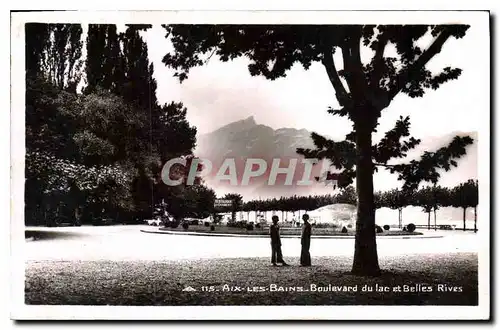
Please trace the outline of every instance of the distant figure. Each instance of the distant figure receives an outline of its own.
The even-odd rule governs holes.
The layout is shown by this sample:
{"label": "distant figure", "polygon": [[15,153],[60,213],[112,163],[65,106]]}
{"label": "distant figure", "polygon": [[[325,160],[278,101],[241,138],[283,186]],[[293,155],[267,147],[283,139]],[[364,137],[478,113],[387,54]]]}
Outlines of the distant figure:
{"label": "distant figure", "polygon": [[310,249],[311,231],[311,225],[309,222],[309,216],[308,214],[304,214],[302,218],[303,219],[303,223],[301,239],[301,244],[302,248],[301,250],[300,265],[303,266],[311,266],[311,258],[309,250]]}
{"label": "distant figure", "polygon": [[281,263],[284,267],[289,265],[283,260],[283,255],[282,255],[280,235],[278,223],[279,219],[276,215],[272,217],[272,221],[273,223],[270,227],[270,236],[271,240],[272,256],[271,261],[273,266],[277,266],[277,263]]}

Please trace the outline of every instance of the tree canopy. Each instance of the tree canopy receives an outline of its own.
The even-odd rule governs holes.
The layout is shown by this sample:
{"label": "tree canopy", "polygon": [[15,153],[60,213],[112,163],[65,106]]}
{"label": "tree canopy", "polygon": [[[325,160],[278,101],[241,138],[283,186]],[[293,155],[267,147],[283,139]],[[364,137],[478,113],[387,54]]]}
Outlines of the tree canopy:
{"label": "tree canopy", "polygon": [[[389,159],[403,159],[409,150],[415,147],[420,141],[409,136],[409,118],[400,118],[393,129],[387,132],[381,141],[374,144],[371,136],[378,126],[378,119],[398,94],[405,94],[411,98],[422,97],[426,90],[439,88],[442,84],[459,77],[462,71],[458,68],[446,67],[436,74],[426,68],[427,63],[440,51],[449,38],[463,38],[469,26],[461,25],[163,25],[172,43],[174,50],[163,57],[164,64],[173,69],[180,82],[186,79],[192,68],[203,65],[215,54],[223,63],[243,56],[249,60],[248,71],[253,76],[262,76],[270,80],[286,77],[287,72],[297,63],[306,70],[315,62],[321,63],[325,69],[339,105],[328,109],[329,114],[350,118],[354,128],[343,141],[333,141],[315,133],[311,135],[316,149],[298,149],[298,153],[310,158],[329,159],[339,172],[338,185],[346,188],[356,179],[356,188],[358,196],[358,208],[353,273],[361,275],[376,275],[380,273],[375,238],[375,204],[373,186],[373,173],[380,167],[385,167],[404,181],[404,188],[409,190],[417,188],[422,181],[437,183],[440,169],[448,170],[457,165],[456,159],[465,154],[467,145],[473,142],[470,137],[456,137],[446,146],[434,152],[427,151],[420,158],[405,164],[388,164]],[[421,47],[417,41],[428,34],[434,39],[427,48]],[[361,56],[363,50],[371,52],[372,56],[367,63],[363,63]],[[336,64],[333,55],[341,51],[342,68]],[[395,54],[386,51],[387,45],[394,45]]]}
{"label": "tree canopy", "polygon": [[[166,159],[191,156],[196,142],[196,128],[189,124],[186,117],[187,110],[181,103],[173,102],[161,105],[156,98],[156,82],[153,76],[153,67],[149,60],[147,46],[140,33],[148,26],[129,25],[121,33],[115,25],[89,24],[87,35],[83,36],[83,27],[78,24],[55,24],[27,23],[26,28],[26,144],[26,221],[30,222],[41,217],[48,210],[56,210],[62,202],[67,208],[84,208],[84,214],[88,219],[110,215],[118,221],[132,221],[152,216],[154,205],[171,195],[168,187],[163,187],[160,178],[162,164]],[[86,38],[87,57],[82,56],[83,38]],[[84,87],[82,92],[76,89],[79,85]]]}
{"label": "tree canopy", "polygon": [[[382,110],[387,107],[399,92],[413,98],[422,97],[427,89],[437,89],[441,84],[459,77],[462,69],[447,67],[434,74],[424,66],[438,53],[449,38],[462,38],[469,27],[464,25],[328,25],[163,25],[174,47],[174,51],[165,55],[162,62],[175,70],[174,74],[181,82],[185,80],[193,67],[204,65],[214,54],[223,62],[242,57],[249,59],[248,70],[252,76],[260,75],[271,80],[286,77],[287,72],[297,63],[307,70],[313,62],[319,62],[324,66],[335,92],[340,109],[329,108],[328,112],[334,115],[347,116],[355,123],[360,122],[369,123],[370,131],[375,131]],[[408,152],[419,144],[421,140],[410,137],[410,117],[400,118],[378,143],[373,145],[372,159],[376,166],[385,168],[405,182],[405,189],[415,189],[423,181],[437,183],[440,169],[447,171],[457,165],[456,160],[465,153],[465,147],[473,142],[471,138],[457,136],[449,144],[434,152],[427,151],[421,157],[406,164],[388,165],[389,160],[405,158]],[[337,170],[342,170],[339,179],[339,187],[345,187],[352,183],[356,175],[355,167],[356,163],[355,127],[345,141],[335,142],[313,132],[312,137],[316,148],[312,150],[299,148],[298,153],[310,158],[329,159]],[[427,49],[420,47],[417,41],[429,33],[435,39]],[[332,56],[337,52],[342,52],[343,68],[338,70]],[[360,52],[364,48],[373,54],[369,63],[362,63]],[[395,45],[396,54],[387,54],[386,47],[390,44]]]}

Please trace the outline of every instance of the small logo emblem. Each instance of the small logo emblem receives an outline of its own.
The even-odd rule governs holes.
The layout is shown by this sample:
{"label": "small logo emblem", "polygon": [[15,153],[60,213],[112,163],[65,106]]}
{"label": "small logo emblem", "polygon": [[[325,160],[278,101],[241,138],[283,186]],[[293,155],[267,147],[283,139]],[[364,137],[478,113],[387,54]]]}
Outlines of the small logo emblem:
{"label": "small logo emblem", "polygon": [[186,287],[181,291],[189,292],[191,292],[198,291],[196,289],[190,286],[188,286]]}

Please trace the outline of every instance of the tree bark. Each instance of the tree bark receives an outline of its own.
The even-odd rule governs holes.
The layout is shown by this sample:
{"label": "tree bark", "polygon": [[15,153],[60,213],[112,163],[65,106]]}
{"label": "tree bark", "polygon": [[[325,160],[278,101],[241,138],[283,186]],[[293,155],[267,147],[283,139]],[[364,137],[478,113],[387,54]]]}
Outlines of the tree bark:
{"label": "tree bark", "polygon": [[398,211],[398,223],[400,230],[402,227],[402,209],[398,209],[399,213]]}
{"label": "tree bark", "polygon": [[428,213],[428,230],[430,230],[430,211],[426,213]]}
{"label": "tree bark", "polygon": [[476,234],[477,230],[477,207],[474,207],[474,231]]}
{"label": "tree bark", "polygon": [[361,122],[356,128],[356,150],[357,154],[356,167],[356,184],[358,196],[354,259],[352,269],[353,275],[370,276],[375,276],[380,275],[380,270],[378,260],[375,230],[375,211],[373,185],[373,175],[371,127]]}
{"label": "tree bark", "polygon": [[464,207],[463,210],[463,231],[466,231],[466,207]]}

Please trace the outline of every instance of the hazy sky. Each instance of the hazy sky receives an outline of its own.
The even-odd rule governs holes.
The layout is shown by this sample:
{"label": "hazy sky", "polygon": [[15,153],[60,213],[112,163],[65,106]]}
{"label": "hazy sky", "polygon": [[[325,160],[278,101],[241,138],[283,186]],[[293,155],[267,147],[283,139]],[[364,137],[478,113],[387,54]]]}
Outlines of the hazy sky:
{"label": "hazy sky", "polygon": [[[253,115],[257,122],[276,128],[285,127],[304,128],[334,137],[341,138],[352,129],[349,120],[326,114],[328,106],[337,107],[336,98],[323,66],[317,62],[306,71],[299,65],[294,66],[285,78],[273,81],[266,80],[262,77],[251,77],[247,69],[248,61],[244,58],[225,63],[218,60],[215,56],[211,58],[208,64],[191,70],[189,78],[181,84],[173,76],[173,70],[166,68],[161,59],[171,48],[170,42],[165,37],[165,30],[159,26],[155,26],[144,35],[148,43],[149,55],[155,66],[155,77],[158,82],[158,99],[162,102],[177,100],[182,101],[188,109],[188,117],[191,123],[198,127],[199,133],[206,133],[228,123]],[[480,40],[484,40],[483,32],[471,26],[465,38],[457,40],[453,38],[447,41],[441,53],[429,62],[428,69],[438,70],[447,66],[463,68],[463,73],[459,79],[447,83],[435,91],[429,90],[423,98],[411,99],[405,95],[398,95],[391,105],[385,110],[380,122],[380,131],[384,132],[391,128],[400,115],[411,115],[412,133],[417,137],[437,136],[454,131],[478,131],[478,116],[473,116],[475,101],[478,97],[476,83],[485,77],[474,67]],[[342,60],[337,56],[336,61],[337,67],[342,68]],[[368,58],[370,54],[369,50],[362,53],[364,58]],[[422,45],[427,44],[431,39],[422,40]]]}
{"label": "hazy sky", "polygon": [[[158,83],[157,95],[160,102],[182,101],[187,108],[189,121],[198,128],[198,133],[207,133],[231,122],[254,116],[257,123],[275,128],[291,127],[313,131],[342,140],[351,130],[350,120],[329,115],[326,111],[329,106],[338,107],[333,88],[322,65],[316,62],[306,71],[299,65],[294,66],[285,77],[271,82],[262,77],[251,77],[247,68],[248,60],[243,58],[230,62],[221,62],[214,55],[205,66],[192,69],[187,80],[181,84],[173,76],[173,70],[166,68],[161,59],[173,47],[165,37],[165,30],[159,26],[155,26],[143,35],[148,44],[150,60],[155,64],[155,77]],[[478,87],[478,82],[485,80],[485,73],[477,68],[477,52],[486,47],[484,31],[472,25],[463,39],[450,38],[445,44],[441,52],[428,63],[427,68],[434,72],[448,66],[462,68],[463,72],[459,79],[444,84],[437,90],[429,90],[423,98],[412,99],[400,93],[384,112],[380,122],[379,129],[374,138],[376,140],[392,127],[400,115],[411,115],[411,131],[414,136],[430,143],[434,137],[441,137],[452,132],[479,132],[481,125],[480,115],[485,109],[475,109],[478,98],[484,98],[484,93]],[[476,148],[473,155],[469,154],[459,162],[459,168],[443,174],[440,183],[445,186],[451,186],[470,178],[477,178]],[[374,177],[375,190],[386,190],[401,185],[396,176],[382,171]],[[362,60],[370,60],[371,50],[362,50]],[[420,45],[424,47],[433,40],[430,36],[421,40]],[[335,57],[337,68],[342,68],[342,58]],[[386,56],[395,50],[390,45],[386,50]]]}

